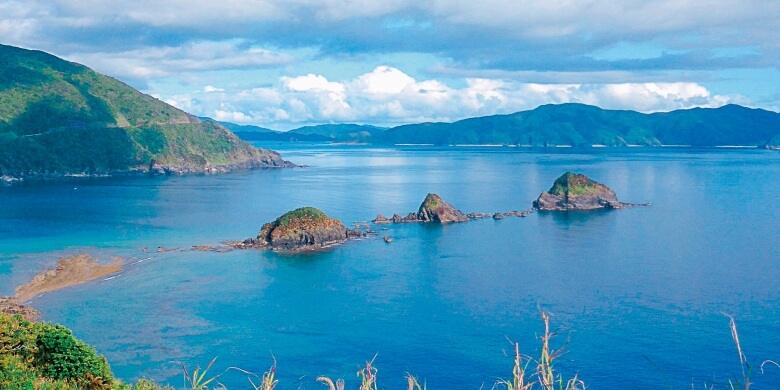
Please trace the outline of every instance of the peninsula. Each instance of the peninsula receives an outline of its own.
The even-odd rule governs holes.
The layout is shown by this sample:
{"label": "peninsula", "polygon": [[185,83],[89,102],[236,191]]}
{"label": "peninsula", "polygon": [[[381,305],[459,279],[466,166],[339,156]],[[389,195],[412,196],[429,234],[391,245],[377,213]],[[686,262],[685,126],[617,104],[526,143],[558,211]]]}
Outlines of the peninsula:
{"label": "peninsula", "polygon": [[82,65],[66,61],[47,53],[0,45],[0,165],[0,183],[11,183],[28,177],[97,176],[136,173],[170,174],[223,172],[236,169],[291,167],[296,165],[282,159],[277,152],[255,148],[218,123],[200,119],[153,97],[142,93],[115,79],[98,73]]}

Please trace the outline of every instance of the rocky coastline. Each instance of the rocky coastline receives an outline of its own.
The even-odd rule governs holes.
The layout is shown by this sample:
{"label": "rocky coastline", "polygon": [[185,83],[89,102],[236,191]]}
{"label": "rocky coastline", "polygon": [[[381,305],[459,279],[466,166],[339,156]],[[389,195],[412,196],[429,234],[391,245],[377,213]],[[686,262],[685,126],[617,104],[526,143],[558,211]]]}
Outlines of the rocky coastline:
{"label": "rocky coastline", "polygon": [[6,174],[0,175],[0,185],[14,185],[26,182],[36,182],[40,181],[53,182],[84,178],[124,177],[141,176],[174,176],[220,174],[244,170],[287,168],[301,168],[306,167],[283,159],[278,153],[274,152],[269,156],[264,156],[259,159],[221,165],[201,165],[185,163],[181,164],[163,164],[153,161],[147,166],[124,170],[115,170],[91,172],[70,172],[66,173],[56,172],[31,172],[23,174]]}
{"label": "rocky coastline", "polygon": [[182,164],[163,164],[154,160],[149,164],[148,169],[137,171],[142,174],[161,175],[209,174],[224,173],[239,170],[263,169],[268,168],[288,168],[303,167],[283,159],[278,152],[262,149],[264,150],[257,149],[262,153],[255,158],[246,160],[241,162],[221,165],[206,165],[190,164],[186,163]]}

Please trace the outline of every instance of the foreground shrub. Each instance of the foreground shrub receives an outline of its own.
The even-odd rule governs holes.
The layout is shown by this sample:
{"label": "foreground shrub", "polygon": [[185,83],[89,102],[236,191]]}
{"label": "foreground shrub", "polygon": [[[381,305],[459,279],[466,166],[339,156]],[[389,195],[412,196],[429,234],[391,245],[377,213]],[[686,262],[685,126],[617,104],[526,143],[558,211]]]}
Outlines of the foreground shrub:
{"label": "foreground shrub", "polygon": [[104,357],[97,354],[94,348],[75,338],[70,330],[63,326],[46,323],[33,323],[25,320],[19,315],[12,316],[0,313],[0,389],[73,389],[108,390],[126,387],[114,378]]}

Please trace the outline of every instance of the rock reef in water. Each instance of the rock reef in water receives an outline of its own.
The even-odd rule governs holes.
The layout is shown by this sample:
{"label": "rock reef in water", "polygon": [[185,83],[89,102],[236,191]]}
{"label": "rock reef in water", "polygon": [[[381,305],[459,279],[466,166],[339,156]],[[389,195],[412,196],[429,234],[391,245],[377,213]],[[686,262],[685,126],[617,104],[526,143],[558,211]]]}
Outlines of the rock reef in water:
{"label": "rock reef in water", "polygon": [[556,180],[550,190],[541,194],[536,201],[533,202],[533,208],[541,210],[581,210],[604,209],[619,209],[632,204],[619,202],[614,191],[604,185],[590,179],[585,175],[566,172]]}
{"label": "rock reef in water", "polygon": [[256,238],[251,238],[239,243],[231,243],[236,248],[268,248],[276,250],[291,251],[320,248],[325,246],[342,243],[351,238],[358,238],[364,235],[360,230],[346,228],[340,220],[329,217],[319,210],[313,207],[303,207],[284,214],[272,222],[264,224]]}
{"label": "rock reef in water", "polygon": [[375,224],[389,224],[393,222],[393,221],[387,218],[383,215],[382,214],[378,214],[376,218],[373,220],[371,221]]}
{"label": "rock reef in water", "polygon": [[411,212],[403,217],[396,213],[389,219],[380,213],[372,222],[375,224],[405,223],[422,223],[433,222],[438,223],[461,222],[466,222],[470,221],[470,217],[458,210],[444,200],[437,194],[429,193],[420,206],[417,212]]}

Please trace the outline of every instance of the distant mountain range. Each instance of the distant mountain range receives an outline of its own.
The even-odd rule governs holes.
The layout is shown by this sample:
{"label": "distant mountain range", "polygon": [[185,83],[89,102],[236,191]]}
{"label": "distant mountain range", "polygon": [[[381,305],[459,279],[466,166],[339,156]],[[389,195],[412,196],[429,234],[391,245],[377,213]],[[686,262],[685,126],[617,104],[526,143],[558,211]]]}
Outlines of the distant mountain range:
{"label": "distant mountain range", "polygon": [[287,141],[291,142],[304,141],[314,142],[323,141],[328,141],[354,143],[365,143],[370,142],[372,138],[384,132],[388,129],[368,125],[346,124],[329,124],[303,127],[284,132],[272,130],[261,127],[249,125],[242,125],[226,122],[218,122],[232,131],[241,138],[248,141]]}
{"label": "distant mountain range", "polygon": [[[733,146],[754,146],[775,148],[780,146],[780,113],[759,109],[752,109],[736,105],[728,105],[718,108],[697,108],[661,113],[645,114],[633,111],[609,110],[582,104],[561,104],[557,105],[544,105],[535,109],[507,115],[496,115],[466,119],[451,123],[426,123],[405,125],[387,129],[360,125],[327,125],[304,127],[279,134],[279,140],[290,140],[303,134],[320,135],[327,141],[346,142],[360,142],[383,145],[404,144],[431,144],[436,145],[481,144],[522,145],[535,147],[558,146],[591,147],[596,146],[617,147],[634,145],[649,146],[680,145],[696,147]],[[239,136],[252,140],[255,134],[239,132]]]}
{"label": "distant mountain range", "polygon": [[644,114],[633,111],[606,110],[582,104],[543,105],[533,110],[507,115],[498,115],[467,119],[452,123],[429,123],[399,126],[382,133],[377,139],[376,143],[428,143],[440,145],[459,144],[500,144],[542,146],[560,145],[579,146],[616,146],[639,145],[647,146],[680,145],[703,147],[730,145],[755,146],[777,145],[780,140],[780,114],[760,109],[751,109],[735,105],[729,105],[712,109],[697,108],[663,113]]}
{"label": "distant mountain range", "polygon": [[0,173],[5,179],[39,175],[104,174],[133,171],[198,172],[244,167],[288,166],[276,152],[256,149],[219,124],[199,119],[114,79],[100,74],[82,65],[66,61],[43,52],[0,45]]}

